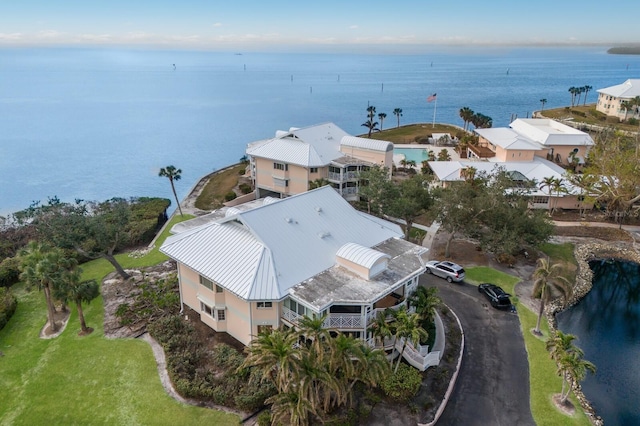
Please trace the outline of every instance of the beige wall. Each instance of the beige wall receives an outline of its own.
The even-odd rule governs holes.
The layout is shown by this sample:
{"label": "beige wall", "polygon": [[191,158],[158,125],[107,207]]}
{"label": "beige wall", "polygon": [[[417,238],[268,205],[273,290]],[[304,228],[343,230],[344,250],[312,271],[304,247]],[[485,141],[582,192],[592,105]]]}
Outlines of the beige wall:
{"label": "beige wall", "polygon": [[534,155],[537,151],[527,150],[510,150],[497,146],[495,150],[496,154],[496,158],[500,161],[504,162],[511,161],[533,161]]}
{"label": "beige wall", "polygon": [[585,146],[575,146],[571,145],[567,146],[563,145],[558,146],[556,145],[551,145],[548,150],[538,151],[536,155],[543,158],[547,159],[547,154],[552,152],[551,149],[553,149],[553,161],[555,161],[557,155],[560,155],[561,163],[565,165],[569,164],[569,155],[575,148],[579,149],[576,155],[584,159],[585,159],[589,147]]}
{"label": "beige wall", "polygon": [[[287,166],[288,170],[280,170],[274,169],[274,160],[255,158],[255,171],[256,187],[288,195],[293,195],[305,192],[308,190],[309,181],[313,181],[317,179],[328,177],[328,166],[317,168],[317,172],[311,173],[310,169],[298,165],[288,164]],[[275,185],[274,178],[289,180],[288,186]]]}
{"label": "beige wall", "polygon": [[624,108],[621,111],[620,104],[624,99],[617,98],[600,92],[596,106],[596,110],[604,113],[610,116],[616,116],[620,118],[624,118]]}
{"label": "beige wall", "polygon": [[364,161],[383,166],[384,167],[391,168],[393,163],[393,151],[388,151],[386,152],[370,150],[348,146],[344,146],[340,145],[340,151],[347,155]]}

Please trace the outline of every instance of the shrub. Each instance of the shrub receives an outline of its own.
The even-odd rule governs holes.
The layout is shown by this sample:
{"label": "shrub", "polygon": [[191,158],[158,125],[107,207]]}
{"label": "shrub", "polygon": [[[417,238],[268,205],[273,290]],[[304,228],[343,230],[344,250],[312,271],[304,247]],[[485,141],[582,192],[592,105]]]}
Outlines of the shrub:
{"label": "shrub", "polygon": [[6,325],[12,316],[15,312],[18,303],[16,298],[8,288],[0,287],[0,330]]}
{"label": "shrub", "polygon": [[240,191],[244,194],[248,194],[252,192],[252,188],[251,185],[244,183],[242,184],[240,184],[239,187]]}
{"label": "shrub", "polygon": [[16,257],[10,257],[12,258],[7,258],[0,262],[0,287],[9,287],[19,281],[20,269],[20,260]]}
{"label": "shrub", "polygon": [[243,355],[239,353],[235,348],[223,343],[219,343],[214,348],[211,355],[211,359],[216,366],[223,368],[229,373],[234,373],[239,366],[243,363],[244,359]]}
{"label": "shrub", "polygon": [[639,120],[635,118],[629,118],[628,120],[628,124],[631,125],[637,125],[639,124]]}
{"label": "shrub", "polygon": [[225,201],[229,201],[233,200],[238,197],[237,196],[234,191],[230,191],[226,193],[224,197]]}
{"label": "shrub", "polygon": [[386,395],[395,400],[401,402],[406,402],[416,395],[420,387],[422,380],[422,376],[418,370],[401,362],[397,372],[385,378],[381,384],[381,386]]}
{"label": "shrub", "polygon": [[258,426],[271,426],[271,413],[269,410],[265,410],[259,414],[257,418],[257,422]]}

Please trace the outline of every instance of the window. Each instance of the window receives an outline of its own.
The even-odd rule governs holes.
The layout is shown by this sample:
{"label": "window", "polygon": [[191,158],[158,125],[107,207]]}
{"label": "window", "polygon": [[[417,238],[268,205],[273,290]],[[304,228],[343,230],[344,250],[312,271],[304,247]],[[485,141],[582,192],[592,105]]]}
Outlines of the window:
{"label": "window", "polygon": [[548,204],[549,200],[549,197],[539,196],[534,196],[532,200],[533,203],[536,204]]}
{"label": "window", "polygon": [[217,312],[217,320],[220,321],[224,321],[226,318],[225,314],[225,310],[223,309],[218,309]]}
{"label": "window", "polygon": [[200,302],[201,312],[205,312],[208,315],[212,317],[213,317],[213,312],[211,307],[202,302]]}
{"label": "window", "polygon": [[257,308],[260,309],[272,308],[272,302],[257,302]]}
{"label": "window", "polygon": [[318,168],[316,167],[311,167],[310,169],[310,173],[314,174],[317,173],[318,173]]}
{"label": "window", "polygon": [[218,285],[216,283],[216,289],[216,293],[223,293],[224,291],[224,289]]}
{"label": "window", "polygon": [[211,290],[213,290],[213,282],[202,276],[199,277],[200,284]]}
{"label": "window", "polygon": [[273,326],[271,325],[258,325],[257,328],[258,334],[260,334],[267,333],[265,334],[271,333],[272,329],[273,331]]}
{"label": "window", "polygon": [[288,171],[288,165],[283,163],[278,163],[274,162],[274,169],[278,170],[287,171]]}

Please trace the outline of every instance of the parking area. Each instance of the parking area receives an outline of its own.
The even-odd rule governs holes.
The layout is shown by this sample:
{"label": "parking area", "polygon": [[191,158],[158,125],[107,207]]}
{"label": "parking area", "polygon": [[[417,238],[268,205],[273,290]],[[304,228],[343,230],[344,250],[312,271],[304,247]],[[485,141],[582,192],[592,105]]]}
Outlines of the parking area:
{"label": "parking area", "polygon": [[465,348],[462,366],[455,388],[445,410],[439,420],[437,425],[535,425],[530,410],[529,375],[527,356],[517,314],[507,311],[493,308],[485,297],[479,293],[477,287],[464,282],[451,284],[440,278],[426,274],[421,277],[421,285],[438,287],[440,296],[446,304],[452,308],[459,317],[465,332]]}

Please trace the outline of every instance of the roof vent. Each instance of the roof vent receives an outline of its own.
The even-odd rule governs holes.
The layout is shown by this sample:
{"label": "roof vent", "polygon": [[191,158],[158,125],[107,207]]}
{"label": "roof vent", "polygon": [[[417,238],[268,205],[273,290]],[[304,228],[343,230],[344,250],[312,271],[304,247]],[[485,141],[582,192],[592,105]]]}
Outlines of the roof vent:
{"label": "roof vent", "polygon": [[319,238],[324,239],[330,236],[331,235],[330,232],[326,231],[327,232],[323,232],[318,234]]}
{"label": "roof vent", "polygon": [[286,217],[285,220],[287,223],[293,223],[293,219],[289,217]]}
{"label": "roof vent", "polygon": [[315,207],[316,212],[320,213],[322,212],[322,208],[320,206],[316,206],[318,207]]}

